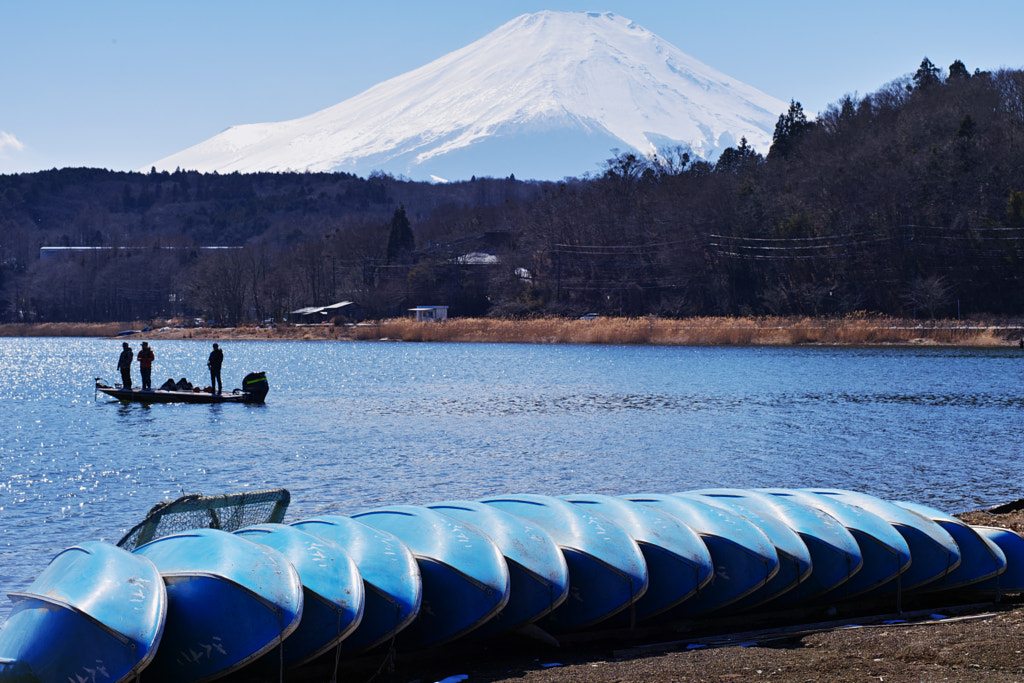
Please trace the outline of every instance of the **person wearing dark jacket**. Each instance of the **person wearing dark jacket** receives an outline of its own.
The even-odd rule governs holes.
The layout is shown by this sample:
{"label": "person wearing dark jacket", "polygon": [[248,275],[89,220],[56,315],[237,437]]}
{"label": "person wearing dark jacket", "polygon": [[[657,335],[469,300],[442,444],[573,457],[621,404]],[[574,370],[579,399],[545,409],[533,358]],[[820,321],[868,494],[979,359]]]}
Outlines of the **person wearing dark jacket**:
{"label": "person wearing dark jacket", "polygon": [[217,394],[222,394],[221,368],[223,360],[223,352],[215,342],[212,351],[208,359],[208,366],[210,371],[211,383],[211,389]]}
{"label": "person wearing dark jacket", "polygon": [[155,358],[155,354],[149,346],[147,342],[142,342],[142,346],[138,354],[137,358],[139,362],[141,377],[142,375],[142,390],[151,390],[151,375],[152,363]]}
{"label": "person wearing dark jacket", "polygon": [[133,350],[127,342],[123,342],[123,349],[119,357],[117,368],[121,375],[122,383],[122,387],[127,390],[132,390],[131,365],[134,358]]}

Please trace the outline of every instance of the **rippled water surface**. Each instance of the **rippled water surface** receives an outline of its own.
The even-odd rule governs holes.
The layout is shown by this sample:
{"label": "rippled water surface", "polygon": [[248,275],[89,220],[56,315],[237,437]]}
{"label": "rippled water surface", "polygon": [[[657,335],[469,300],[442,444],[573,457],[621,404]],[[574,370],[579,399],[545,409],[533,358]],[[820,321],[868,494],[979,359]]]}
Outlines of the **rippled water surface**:
{"label": "rippled water surface", "polygon": [[[248,371],[266,370],[272,388],[265,405],[123,405],[93,391],[93,378],[118,379],[115,367],[121,341],[81,339],[0,339],[0,593],[26,587],[58,550],[88,538],[116,541],[156,503],[188,493],[215,494],[285,486],[292,493],[289,521],[324,512],[347,513],[379,504],[425,502],[498,493],[665,492],[702,487],[844,487],[958,511],[1020,498],[1024,451],[1024,355],[1015,349],[984,351],[941,349],[769,349],[309,342],[226,342],[225,387],[236,387]],[[204,381],[208,342],[156,341],[155,385],[172,376]],[[11,605],[0,595],[1,621]]]}

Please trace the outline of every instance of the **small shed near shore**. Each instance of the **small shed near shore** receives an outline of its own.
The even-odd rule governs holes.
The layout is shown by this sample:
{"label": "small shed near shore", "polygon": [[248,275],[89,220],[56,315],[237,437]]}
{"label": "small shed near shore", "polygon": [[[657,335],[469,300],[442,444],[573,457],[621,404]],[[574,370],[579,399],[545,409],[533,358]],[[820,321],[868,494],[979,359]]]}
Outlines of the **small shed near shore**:
{"label": "small shed near shore", "polygon": [[435,321],[446,320],[448,316],[448,306],[418,306],[409,310],[414,314],[417,322]]}

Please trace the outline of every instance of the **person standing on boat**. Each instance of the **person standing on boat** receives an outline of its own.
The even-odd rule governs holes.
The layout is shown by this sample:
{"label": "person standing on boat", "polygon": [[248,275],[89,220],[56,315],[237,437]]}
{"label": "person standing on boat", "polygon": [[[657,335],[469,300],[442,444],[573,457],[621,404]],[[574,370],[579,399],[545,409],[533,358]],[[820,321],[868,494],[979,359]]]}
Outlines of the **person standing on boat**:
{"label": "person standing on boat", "polygon": [[117,368],[120,372],[122,380],[122,386],[124,390],[132,390],[131,366],[134,356],[133,350],[127,342],[123,342],[123,349],[119,357]]}
{"label": "person standing on boat", "polygon": [[217,394],[222,394],[221,368],[223,360],[223,352],[215,342],[212,351],[208,359],[208,366],[210,371],[211,383],[211,389]]}
{"label": "person standing on boat", "polygon": [[142,346],[137,357],[139,362],[142,379],[142,390],[151,390],[151,375],[152,363],[155,359],[155,354],[149,346],[147,342],[142,342]]}

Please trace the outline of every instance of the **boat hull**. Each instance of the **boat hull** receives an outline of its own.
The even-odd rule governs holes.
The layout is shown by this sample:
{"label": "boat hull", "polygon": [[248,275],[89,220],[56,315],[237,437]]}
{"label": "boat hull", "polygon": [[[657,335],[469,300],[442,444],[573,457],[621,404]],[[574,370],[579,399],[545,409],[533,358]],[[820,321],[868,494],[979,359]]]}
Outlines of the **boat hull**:
{"label": "boat hull", "polygon": [[237,393],[217,394],[205,392],[157,390],[127,390],[119,388],[97,385],[96,390],[124,402],[153,403],[179,403],[202,404],[237,403],[249,404],[264,403],[264,399],[242,392]]}
{"label": "boat hull", "polygon": [[879,589],[894,580],[911,565],[910,549],[905,539],[894,527],[877,515],[858,507],[841,502],[834,498],[799,490],[781,489],[761,489],[757,491],[814,509],[834,519],[848,531],[856,541],[864,561],[860,570],[847,581],[831,592],[819,597],[823,599],[846,599]]}
{"label": "boat hull", "polygon": [[612,496],[596,495],[570,495],[563,499],[614,520],[637,542],[647,566],[649,581],[647,590],[635,605],[633,613],[638,621],[651,619],[677,606],[693,596],[712,579],[713,571],[711,556],[705,544],[692,529],[676,517],[657,509]]}
{"label": "boat hull", "polygon": [[1005,571],[1007,559],[1005,555],[998,545],[970,526],[950,515],[929,506],[905,502],[895,502],[900,506],[936,523],[953,537],[961,554],[961,562],[955,569],[938,581],[927,586],[925,590],[945,590],[969,586],[995,577]]}
{"label": "boat hull", "polygon": [[42,681],[91,680],[92,671],[103,670],[107,680],[115,682],[131,680],[151,663],[163,635],[167,605],[167,593],[157,568],[149,561],[106,543],[87,542],[60,552],[26,591],[10,593],[15,604],[0,636],[0,681],[38,680]]}
{"label": "boat hull", "polygon": [[1010,529],[984,526],[972,526],[973,530],[997,546],[1003,554],[1006,560],[1006,569],[996,576],[971,585],[969,590],[977,590],[995,593],[997,597],[1006,593],[1024,593],[1024,537]]}
{"label": "boat hull", "polygon": [[775,547],[763,531],[739,514],[716,507],[706,502],[665,494],[630,495],[623,498],[669,513],[678,518],[698,534],[710,553],[714,574],[711,581],[695,596],[662,616],[676,618],[711,613],[730,607],[746,598],[763,592],[780,569],[780,561]]}
{"label": "boat hull", "polygon": [[204,681],[219,677],[250,663],[277,646],[297,628],[303,607],[302,587],[297,572],[288,560],[278,551],[223,531],[202,529],[164,537],[137,548],[134,553],[150,559],[159,569],[167,587],[168,611],[164,636],[146,680],[155,681]]}
{"label": "boat hull", "polygon": [[[342,547],[331,541],[314,536],[294,527],[281,524],[262,524],[237,530],[236,535],[272,548],[282,553],[297,570],[303,587],[303,612],[299,625],[283,644],[282,660],[286,666],[297,666],[312,660],[336,646],[358,626],[362,618],[365,603],[363,582],[355,563]],[[267,655],[277,667],[275,652]]]}
{"label": "boat hull", "polygon": [[[765,518],[781,522],[798,534],[809,552],[810,572],[799,581],[798,586],[781,597],[773,606],[779,607],[798,604],[828,594],[839,595],[843,586],[863,569],[864,559],[855,537],[833,518],[812,507],[805,506],[793,501],[761,493],[737,489],[709,489],[694,493],[733,507],[742,514],[748,509]],[[755,523],[765,528],[758,519],[752,519]]]}
{"label": "boat hull", "polygon": [[368,651],[388,641],[410,625],[420,610],[422,601],[422,581],[418,564],[409,548],[394,535],[348,517],[331,515],[325,515],[293,523],[293,526],[312,535],[332,541],[346,550],[356,564],[364,583],[364,613],[359,625],[340,645],[341,653],[356,654]]}
{"label": "boat hull", "polygon": [[475,527],[453,517],[420,506],[393,506],[353,515],[353,519],[397,536],[412,551],[420,569],[423,595],[420,613],[407,629],[398,636],[397,645],[403,649],[416,650],[438,646],[464,636],[483,625],[503,609],[509,601],[510,581],[508,569],[500,550],[490,539]]}
{"label": "boat hull", "polygon": [[[834,498],[842,502],[861,508],[878,516],[890,524],[904,537],[911,552],[911,564],[897,579],[903,591],[922,590],[930,584],[939,582],[959,566],[961,559],[960,550],[952,536],[933,521],[911,512],[891,502],[864,493],[835,489],[803,489],[811,492]],[[880,588],[882,592],[896,590],[896,585],[888,584]]]}
{"label": "boat hull", "polygon": [[481,530],[496,544],[503,555],[509,572],[510,581],[509,602],[494,618],[481,626],[473,635],[479,637],[505,632],[533,623],[551,612],[567,598],[569,587],[568,568],[564,557],[552,538],[544,530],[528,521],[477,501],[457,501],[428,505],[430,509],[471,524]]}
{"label": "boat hull", "polygon": [[547,496],[523,494],[518,496],[485,498],[481,502],[530,521],[545,530],[560,548],[568,566],[570,591],[566,601],[537,623],[544,628],[558,632],[585,628],[606,620],[636,603],[648,588],[648,575],[645,561],[638,545],[621,527],[606,517],[561,499]]}

